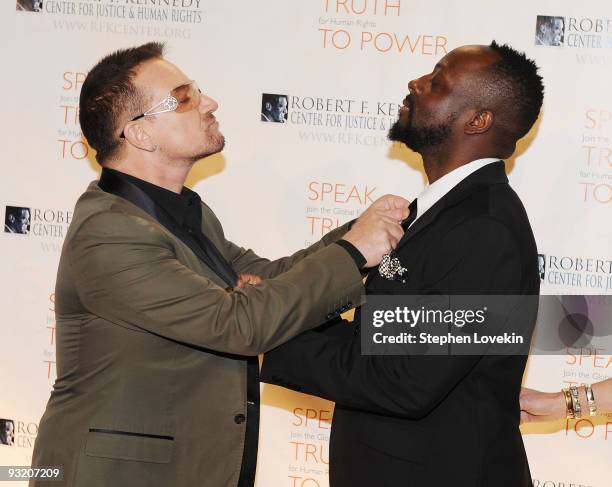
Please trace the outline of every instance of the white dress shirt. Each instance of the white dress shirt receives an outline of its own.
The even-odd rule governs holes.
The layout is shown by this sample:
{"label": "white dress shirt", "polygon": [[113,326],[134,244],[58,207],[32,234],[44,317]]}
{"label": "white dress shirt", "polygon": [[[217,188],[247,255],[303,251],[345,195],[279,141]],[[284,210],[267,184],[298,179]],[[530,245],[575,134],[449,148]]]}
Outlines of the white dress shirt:
{"label": "white dress shirt", "polygon": [[500,158],[483,158],[465,164],[444,175],[433,183],[426,186],[418,196],[417,209],[417,216],[411,225],[452,189],[472,173],[485,166],[494,162],[500,161]]}

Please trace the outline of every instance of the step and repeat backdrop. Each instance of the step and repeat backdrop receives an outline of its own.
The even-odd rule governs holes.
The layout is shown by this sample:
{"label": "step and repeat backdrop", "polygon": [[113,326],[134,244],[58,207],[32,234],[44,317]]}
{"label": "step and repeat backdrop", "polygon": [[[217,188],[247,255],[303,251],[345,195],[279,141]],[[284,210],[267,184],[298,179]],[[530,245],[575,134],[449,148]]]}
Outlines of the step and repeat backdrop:
{"label": "step and repeat backdrop", "polygon": [[[100,172],[93,153],[83,139],[78,122],[78,95],[88,70],[101,57],[115,49],[155,40],[167,43],[167,58],[178,65],[220,104],[217,116],[228,141],[224,153],[198,162],[187,183],[217,212],[230,239],[267,257],[279,257],[314,242],[331,229],[359,215],[375,198],[390,192],[414,198],[426,182],[419,156],[385,138],[412,79],[430,71],[438,60],[457,45],[507,42],[537,60],[546,84],[545,104],[539,121],[507,163],[509,179],[525,204],[539,245],[542,294],[612,294],[612,5],[609,0],[524,2],[437,0],[268,0],[264,2],[212,0],[5,0],[0,7],[0,38],[3,66],[0,120],[2,138],[0,210],[6,222],[0,236],[2,325],[0,329],[0,464],[29,465],[38,424],[55,377],[54,289],[57,263],[76,199]],[[328,487],[328,444],[334,404],[268,385],[262,387],[262,416],[257,487]],[[612,483],[612,416],[523,427],[535,487],[609,487]],[[592,382],[612,376],[610,350],[569,347],[564,355],[531,357],[524,384],[544,390],[556,390],[573,383]]]}

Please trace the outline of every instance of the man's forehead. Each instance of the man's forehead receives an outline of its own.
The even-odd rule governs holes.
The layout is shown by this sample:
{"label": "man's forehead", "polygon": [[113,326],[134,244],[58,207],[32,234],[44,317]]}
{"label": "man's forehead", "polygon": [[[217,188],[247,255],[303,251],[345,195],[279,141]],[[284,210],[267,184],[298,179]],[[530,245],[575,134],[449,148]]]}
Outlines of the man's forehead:
{"label": "man's forehead", "polygon": [[177,87],[190,81],[190,79],[175,65],[164,59],[154,59],[145,62],[137,69],[134,82],[137,87],[148,93],[167,93]]}
{"label": "man's forehead", "polygon": [[499,59],[499,55],[492,49],[488,46],[482,45],[469,45],[459,47],[453,50],[443,57],[435,66],[441,69],[452,70],[459,68],[463,70],[475,69],[486,66]]}

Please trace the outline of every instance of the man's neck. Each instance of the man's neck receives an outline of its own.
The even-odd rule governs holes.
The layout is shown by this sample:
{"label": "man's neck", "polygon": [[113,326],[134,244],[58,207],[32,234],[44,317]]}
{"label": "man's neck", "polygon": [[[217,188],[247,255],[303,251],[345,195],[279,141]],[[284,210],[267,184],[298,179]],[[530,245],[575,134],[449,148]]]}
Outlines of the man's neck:
{"label": "man's neck", "polygon": [[189,172],[192,166],[187,165],[175,166],[160,164],[152,162],[145,164],[139,161],[138,163],[130,163],[127,161],[114,161],[105,164],[105,167],[125,173],[176,193],[180,194],[183,188]]}
{"label": "man's neck", "polygon": [[444,148],[439,148],[435,151],[421,152],[424,165],[424,169],[428,179],[429,184],[432,184],[439,179],[459,167],[476,160],[491,157],[498,157],[494,154],[485,152],[481,150],[477,151],[455,151]]}

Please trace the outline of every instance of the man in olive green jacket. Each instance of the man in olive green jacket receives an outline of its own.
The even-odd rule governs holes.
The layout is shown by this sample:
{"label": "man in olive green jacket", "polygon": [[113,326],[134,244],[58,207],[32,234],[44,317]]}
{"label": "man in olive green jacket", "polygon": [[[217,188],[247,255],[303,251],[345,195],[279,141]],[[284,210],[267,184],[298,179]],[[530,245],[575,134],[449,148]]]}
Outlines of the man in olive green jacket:
{"label": "man in olive green jacket", "polygon": [[[403,233],[398,221],[407,216],[407,201],[390,195],[375,202],[359,219],[326,235],[321,241],[289,257],[270,262],[228,241],[216,216],[197,194],[182,185],[195,161],[223,149],[224,140],[213,114],[218,104],[203,93],[177,67],[163,59],[163,46],[152,43],[108,55],[92,69],[82,88],[80,104],[81,127],[103,168],[100,181],[94,181],[80,198],[61,255],[56,286],[57,344],[57,379],[39,429],[33,456],[33,466],[62,466],[64,478],[58,485],[86,487],[195,487],[252,486],[255,477],[259,393],[256,356],[362,302],[363,291],[360,268],[376,265],[385,253],[395,246]],[[258,275],[263,281],[252,280],[240,277],[242,273]]]}

